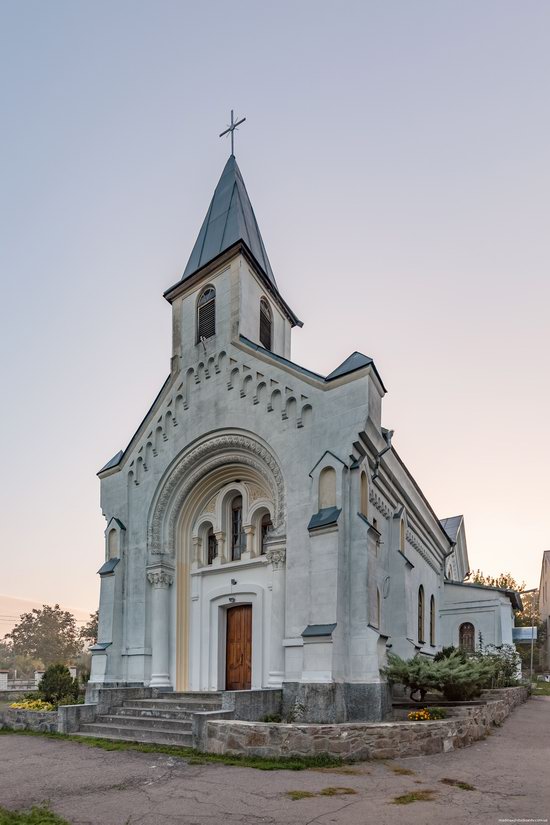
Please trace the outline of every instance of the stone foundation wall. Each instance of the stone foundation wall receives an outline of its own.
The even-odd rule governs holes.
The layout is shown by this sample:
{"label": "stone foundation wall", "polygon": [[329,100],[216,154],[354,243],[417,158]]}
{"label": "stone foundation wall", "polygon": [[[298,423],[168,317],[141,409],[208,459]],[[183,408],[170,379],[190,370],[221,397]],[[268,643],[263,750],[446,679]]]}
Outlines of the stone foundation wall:
{"label": "stone foundation wall", "polygon": [[390,687],[386,682],[370,683],[302,683],[284,682],[283,687],[283,707],[282,712],[284,718],[293,718],[298,722],[323,724],[328,723],[336,724],[355,721],[368,722],[378,722],[390,718],[392,709]]}
{"label": "stone foundation wall", "polygon": [[483,697],[487,704],[470,706],[465,713],[456,718],[429,722],[406,722],[323,724],[278,724],[223,720],[208,720],[204,736],[204,749],[210,753],[247,754],[266,757],[328,755],[350,760],[359,760],[435,754],[467,746],[485,737],[492,727],[501,724],[513,708],[528,699],[528,688],[519,687],[487,692]]}
{"label": "stone foundation wall", "polygon": [[44,712],[42,711],[32,711],[20,709],[10,709],[0,710],[0,727],[7,728],[13,730],[29,730],[43,732],[56,732],[58,715],[57,711]]}

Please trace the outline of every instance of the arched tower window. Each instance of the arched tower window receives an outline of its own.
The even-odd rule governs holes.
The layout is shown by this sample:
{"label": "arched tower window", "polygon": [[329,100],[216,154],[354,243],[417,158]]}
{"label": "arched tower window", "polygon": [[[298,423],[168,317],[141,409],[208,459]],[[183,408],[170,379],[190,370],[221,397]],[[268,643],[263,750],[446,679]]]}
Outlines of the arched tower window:
{"label": "arched tower window", "polygon": [[108,538],[108,558],[110,559],[119,558],[119,536],[117,531],[114,528],[109,531]]}
{"label": "arched tower window", "polygon": [[435,599],[433,594],[430,599],[430,645],[434,647],[436,643],[435,640]]}
{"label": "arched tower window", "polygon": [[330,467],[325,467],[321,472],[319,478],[319,510],[336,506],[336,472],[334,468]]}
{"label": "arched tower window", "polygon": [[217,540],[212,527],[210,527],[207,534],[207,561],[208,565],[212,564],[218,553],[217,544]]}
{"label": "arched tower window", "polygon": [[268,302],[265,298],[261,298],[260,303],[260,323],[259,336],[261,345],[270,351],[272,348],[272,312]]}
{"label": "arched tower window", "polygon": [[424,636],[424,590],[422,584],[418,591],[418,643],[423,645],[425,641]]}
{"label": "arched tower window", "polygon": [[460,625],[459,630],[459,647],[466,652],[471,653],[475,652],[475,632],[474,625],[468,621]]}
{"label": "arched tower window", "polygon": [[360,482],[360,511],[363,516],[368,516],[368,501],[369,497],[368,482],[367,476],[365,472],[362,472]]}
{"label": "arched tower window", "polygon": [[205,288],[199,297],[197,304],[197,344],[203,338],[207,339],[215,335],[216,329],[215,289],[210,286]]}
{"label": "arched tower window", "polygon": [[272,522],[270,514],[266,512],[263,516],[261,520],[261,554],[264,555],[266,551],[266,546],[265,542],[269,532],[272,528]]}
{"label": "arched tower window", "polygon": [[232,560],[240,560],[242,553],[245,548],[245,535],[243,529],[243,500],[240,494],[233,499],[231,506],[231,556]]}
{"label": "arched tower window", "polygon": [[377,587],[376,594],[376,627],[380,629],[381,623],[381,600],[380,591]]}

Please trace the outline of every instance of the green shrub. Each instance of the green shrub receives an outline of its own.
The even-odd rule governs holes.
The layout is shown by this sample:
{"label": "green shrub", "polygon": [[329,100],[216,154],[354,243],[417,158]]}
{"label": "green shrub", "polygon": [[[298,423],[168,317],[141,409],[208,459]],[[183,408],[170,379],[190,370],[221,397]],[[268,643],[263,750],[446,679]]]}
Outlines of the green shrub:
{"label": "green shrub", "polygon": [[491,663],[492,667],[492,672],[486,686],[491,688],[510,687],[518,684],[518,674],[520,671],[521,659],[514,645],[502,645],[500,648],[493,645],[487,645],[482,658]]}
{"label": "green shrub", "polygon": [[72,678],[68,669],[65,665],[57,664],[47,668],[39,684],[38,689],[41,698],[46,701],[56,705],[60,703],[62,699],[66,699],[70,697],[74,700],[78,699],[79,691],[79,687],[77,679]]}
{"label": "green shrub", "polygon": [[456,652],[438,662],[434,662],[439,689],[448,701],[468,701],[479,696],[494,672],[493,664],[484,657],[464,659],[460,651]]}
{"label": "green shrub", "polygon": [[439,651],[438,651],[434,657],[434,661],[437,662],[450,657],[457,651],[464,661],[468,658],[468,654],[464,651],[451,645],[444,647]]}
{"label": "green shrub", "polygon": [[513,657],[507,652],[496,654],[491,653],[468,656],[463,651],[455,649],[445,649],[442,656],[437,660],[418,655],[409,660],[404,660],[394,654],[388,654],[388,666],[383,672],[391,683],[401,683],[410,690],[410,698],[417,702],[417,693],[422,703],[427,691],[434,690],[441,692],[448,701],[468,701],[477,698],[485,688],[507,686],[514,683],[510,681]]}
{"label": "green shrub", "polygon": [[[382,671],[390,683],[400,683],[409,689],[409,695],[412,700],[422,702],[428,690],[438,689],[438,683],[434,669],[432,660],[418,655],[409,660],[404,660],[395,654],[389,653],[388,658],[389,665]],[[414,698],[418,692],[419,699]]]}

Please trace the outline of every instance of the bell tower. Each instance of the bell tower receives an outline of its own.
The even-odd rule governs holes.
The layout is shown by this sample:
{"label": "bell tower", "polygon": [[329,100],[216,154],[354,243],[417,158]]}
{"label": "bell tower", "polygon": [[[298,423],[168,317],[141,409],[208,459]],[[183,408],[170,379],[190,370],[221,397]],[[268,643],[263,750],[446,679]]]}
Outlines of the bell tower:
{"label": "bell tower", "polygon": [[245,184],[234,154],[231,154],[222,172],[190,256],[180,281],[163,293],[173,307],[173,356],[189,363],[209,352],[224,348],[243,337],[254,344],[284,358],[290,358],[291,328],[303,325],[280,294]]}

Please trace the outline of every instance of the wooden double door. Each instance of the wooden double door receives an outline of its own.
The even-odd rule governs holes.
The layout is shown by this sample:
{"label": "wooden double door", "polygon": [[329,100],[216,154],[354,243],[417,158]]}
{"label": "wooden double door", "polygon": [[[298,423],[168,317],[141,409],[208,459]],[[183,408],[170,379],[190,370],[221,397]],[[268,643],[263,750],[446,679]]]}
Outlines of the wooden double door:
{"label": "wooden double door", "polygon": [[226,690],[247,690],[251,688],[252,622],[252,605],[238,605],[227,609],[226,652]]}

